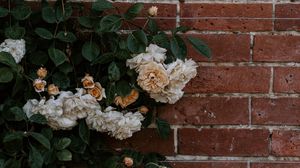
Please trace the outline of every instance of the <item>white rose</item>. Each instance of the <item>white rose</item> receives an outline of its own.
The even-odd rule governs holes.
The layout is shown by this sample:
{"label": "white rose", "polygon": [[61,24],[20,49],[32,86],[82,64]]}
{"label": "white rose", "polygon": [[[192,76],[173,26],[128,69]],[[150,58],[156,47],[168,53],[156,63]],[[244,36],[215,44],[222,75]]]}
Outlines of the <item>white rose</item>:
{"label": "white rose", "polygon": [[25,43],[26,42],[22,39],[18,40],[11,39],[7,39],[2,43],[0,45],[0,52],[2,52],[2,51],[10,53],[15,60],[18,64],[24,56],[26,52]]}

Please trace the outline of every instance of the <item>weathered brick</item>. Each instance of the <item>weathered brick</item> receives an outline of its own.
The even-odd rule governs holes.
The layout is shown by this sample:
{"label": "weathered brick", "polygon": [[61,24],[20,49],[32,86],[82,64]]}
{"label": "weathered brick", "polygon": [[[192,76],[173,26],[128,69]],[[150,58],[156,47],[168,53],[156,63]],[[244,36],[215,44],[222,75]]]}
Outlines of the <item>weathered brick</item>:
{"label": "weathered brick", "polygon": [[207,97],[203,98],[197,97],[184,97],[174,105],[165,105],[158,108],[158,113],[160,117],[167,120],[173,124],[189,124],[193,125],[214,124],[248,124],[248,98],[235,98],[213,97]]}
{"label": "weathered brick", "polygon": [[[182,3],[180,12],[181,20],[181,25],[189,26],[195,29],[202,30],[212,30],[235,31],[263,31],[272,30],[272,19],[254,19],[257,18],[272,18],[272,4],[207,4],[193,4],[195,3],[187,4]],[[220,18],[208,18],[210,17],[222,17]]]}
{"label": "weathered brick", "polygon": [[280,98],[276,99],[262,98],[254,98],[252,101],[252,122],[253,124],[274,125],[299,125],[300,123],[300,99],[298,98]]}
{"label": "weathered brick", "polygon": [[200,162],[194,161],[196,162],[175,162],[171,163],[171,166],[174,168],[247,168],[247,163],[238,162],[234,162],[226,161],[228,162],[222,161],[198,161]]}
{"label": "weathered brick", "polygon": [[276,67],[278,68],[274,68],[274,92],[283,93],[299,93],[300,91],[300,68],[288,67]]}
{"label": "weathered brick", "polygon": [[273,162],[275,163],[251,163],[251,168],[299,168],[300,164],[299,166],[300,162],[298,163],[295,162],[291,163],[288,162],[284,163],[280,162],[280,163]]}
{"label": "weathered brick", "polygon": [[254,46],[253,57],[253,61],[274,62],[299,62],[300,60],[300,36],[289,36],[283,35],[285,36],[277,35],[257,35],[256,37],[255,35]]}
{"label": "weathered brick", "polygon": [[[210,48],[212,52],[212,59],[209,61],[216,62],[246,62],[250,60],[250,37],[249,35],[241,34],[209,34],[203,35],[189,34],[186,36],[190,36],[197,37],[203,40]],[[194,49],[190,43],[187,43],[188,51],[188,55],[192,58],[197,61],[208,61],[208,59],[202,56]]]}
{"label": "weathered brick", "polygon": [[203,129],[199,130],[190,128],[186,128],[182,129],[179,129],[179,144],[178,148],[179,154],[196,155],[222,156],[268,156],[269,135],[269,131],[267,130],[256,129],[252,130],[246,129]]}
{"label": "weathered brick", "polygon": [[156,129],[145,129],[141,131],[134,134],[133,137],[123,140],[117,140],[113,138],[106,136],[105,137],[104,136],[105,142],[109,142],[109,143],[112,147],[113,148],[119,149],[123,148],[129,148],[144,152],[157,152],[166,155],[173,155],[174,153],[174,135],[172,130],[169,138],[165,140],[159,137],[159,136]]}
{"label": "weathered brick", "polygon": [[269,88],[270,74],[270,69],[263,67],[199,67],[197,76],[189,82],[185,89],[186,93],[264,93],[268,92]]}
{"label": "weathered brick", "polygon": [[[286,30],[300,30],[300,20],[295,20],[295,18],[299,18],[300,16],[300,4],[277,4],[275,7],[275,17],[279,19],[276,19],[275,20],[275,30],[281,30],[279,31]],[[281,18],[292,18],[290,19],[280,19]]]}
{"label": "weathered brick", "polygon": [[271,145],[272,150],[272,154],[276,156],[295,156],[299,157],[300,155],[300,131],[294,131],[276,130],[278,131],[273,131]]}

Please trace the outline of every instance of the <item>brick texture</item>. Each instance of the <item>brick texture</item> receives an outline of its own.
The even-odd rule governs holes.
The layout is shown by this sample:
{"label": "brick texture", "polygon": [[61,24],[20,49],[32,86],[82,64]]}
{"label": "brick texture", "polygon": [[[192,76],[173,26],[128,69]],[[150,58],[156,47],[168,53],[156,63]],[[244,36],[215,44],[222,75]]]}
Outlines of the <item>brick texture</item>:
{"label": "brick texture", "polygon": [[263,62],[299,62],[300,60],[300,36],[290,36],[282,35],[284,36],[274,35],[257,35],[256,37],[255,35],[254,46],[254,50],[253,59],[254,61]]}
{"label": "brick texture", "polygon": [[225,162],[221,162],[215,161],[217,162],[177,162],[171,163],[172,167],[175,168],[247,168],[247,164],[245,163]]}
{"label": "brick texture", "polygon": [[255,67],[198,67],[198,76],[192,79],[185,89],[186,93],[264,93],[268,92],[269,88],[270,72],[271,72],[269,68]]}
{"label": "brick texture", "polygon": [[222,156],[267,156],[268,154],[269,130],[259,130],[237,129],[201,129],[201,130],[185,128],[179,130],[179,147],[178,145],[179,154],[196,155]]}
{"label": "brick texture", "polygon": [[300,131],[273,131],[272,138],[272,142],[271,146],[272,150],[272,154],[276,156],[300,156],[300,146],[299,148],[300,140]]}
{"label": "brick texture", "polygon": [[277,4],[275,10],[276,8],[276,13],[275,11],[276,18],[292,18],[290,19],[276,19],[275,22],[275,29],[278,30],[282,31],[283,30],[300,30],[300,20],[295,20],[295,18],[299,18],[300,16],[300,4]]}
{"label": "brick texture", "polygon": [[167,120],[173,124],[186,124],[196,125],[219,124],[248,124],[248,98],[223,98],[215,97],[203,98],[187,97],[183,97],[180,101],[173,105],[162,106],[158,109],[158,113],[162,118]]}
{"label": "brick texture", "polygon": [[274,125],[299,125],[300,123],[300,99],[296,98],[280,98],[276,99],[262,98],[254,98],[252,101],[252,124]]}
{"label": "brick texture", "polygon": [[300,72],[300,68],[283,68],[279,67],[274,69],[274,92],[285,93],[299,93],[300,91]]}
{"label": "brick texture", "polygon": [[253,163],[251,164],[251,168],[299,168],[299,165],[300,163],[295,162],[293,163],[278,163],[274,162],[276,163]]}

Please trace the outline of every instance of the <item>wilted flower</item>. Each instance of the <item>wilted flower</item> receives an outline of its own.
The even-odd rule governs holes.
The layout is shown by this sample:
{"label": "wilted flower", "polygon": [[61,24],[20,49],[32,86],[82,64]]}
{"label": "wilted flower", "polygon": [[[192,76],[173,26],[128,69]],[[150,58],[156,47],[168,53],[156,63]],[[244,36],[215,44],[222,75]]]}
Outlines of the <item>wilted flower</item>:
{"label": "wilted flower", "polygon": [[35,91],[39,93],[39,92],[43,92],[45,89],[45,87],[47,83],[45,80],[39,79],[35,79],[33,83],[33,85],[35,89]]}
{"label": "wilted flower", "polygon": [[157,16],[158,8],[155,6],[153,6],[148,9],[148,14],[153,17],[153,16]]}
{"label": "wilted flower", "polygon": [[132,89],[129,95],[125,96],[126,97],[117,96],[115,99],[115,103],[116,105],[120,105],[123,109],[124,108],[133,103],[137,100],[139,96],[139,92],[137,90],[133,89]]}
{"label": "wilted flower", "polygon": [[169,83],[168,75],[164,67],[160,64],[153,62],[149,62],[148,64],[142,65],[139,68],[139,74],[137,80],[139,86],[143,89],[148,92],[154,93],[158,93],[162,91]]}
{"label": "wilted flower", "polygon": [[142,106],[138,108],[138,111],[143,114],[146,114],[149,110],[146,106]]}
{"label": "wilted flower", "polygon": [[133,159],[130,157],[124,157],[123,161],[125,166],[128,167],[134,166],[133,165]]}
{"label": "wilted flower", "polygon": [[102,87],[100,83],[98,82],[96,82],[93,88],[88,89],[87,91],[89,94],[97,99],[97,101],[101,101],[104,96],[104,98],[106,97],[105,93],[105,89],[103,88]]}
{"label": "wilted flower", "polygon": [[94,83],[93,77],[88,74],[86,74],[84,78],[81,79],[81,81],[83,85],[84,88],[87,89],[94,88],[95,84]]}
{"label": "wilted flower", "polygon": [[48,85],[48,86],[47,90],[49,95],[54,95],[54,96],[58,94],[59,94],[59,89],[55,84],[52,84]]}
{"label": "wilted flower", "polygon": [[43,79],[47,76],[47,72],[46,68],[40,67],[42,68],[39,68],[37,72],[37,76],[41,79]]}
{"label": "wilted flower", "polygon": [[2,52],[2,51],[10,53],[15,60],[18,64],[24,56],[26,52],[25,43],[26,42],[22,39],[18,40],[11,39],[7,39],[2,43],[0,45],[0,52]]}

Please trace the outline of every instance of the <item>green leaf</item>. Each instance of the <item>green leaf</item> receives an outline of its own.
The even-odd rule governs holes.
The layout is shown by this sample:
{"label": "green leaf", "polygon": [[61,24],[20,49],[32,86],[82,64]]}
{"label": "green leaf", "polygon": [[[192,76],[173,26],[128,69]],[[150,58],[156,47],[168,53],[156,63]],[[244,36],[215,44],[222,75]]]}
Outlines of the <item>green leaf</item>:
{"label": "green leaf", "polygon": [[71,32],[67,32],[62,31],[58,32],[58,33],[56,37],[57,38],[62,41],[65,42],[72,43],[76,41],[77,39],[75,35]]}
{"label": "green leaf", "polygon": [[134,19],[141,11],[143,9],[144,5],[141,3],[137,3],[133,4],[126,12],[124,16],[126,18],[124,19],[130,20]]}
{"label": "green leaf", "polygon": [[11,68],[16,69],[17,65],[15,61],[15,60],[10,53],[4,52],[0,52],[0,63],[4,64],[11,67]]}
{"label": "green leaf", "polygon": [[32,12],[30,7],[25,5],[20,5],[22,6],[18,6],[14,8],[11,12],[12,15],[15,19],[20,20],[24,20],[28,18],[31,14]]}
{"label": "green leaf", "polygon": [[104,17],[103,17],[100,22],[100,32],[114,32],[119,30],[122,24],[122,18],[120,16],[116,15],[108,15]]}
{"label": "green leaf", "polygon": [[3,68],[0,68],[0,83],[7,83],[13,80],[13,73],[10,68],[5,67],[1,67]]}
{"label": "green leaf", "polygon": [[180,27],[176,27],[176,28],[172,30],[172,34],[174,35],[178,33],[179,32],[185,33],[186,32],[189,30],[190,30],[190,28],[185,26],[178,26]]}
{"label": "green leaf", "polygon": [[64,150],[57,152],[56,155],[58,159],[58,160],[63,161],[71,161],[72,159],[72,153],[68,150],[64,149]]}
{"label": "green leaf", "polygon": [[43,135],[39,133],[34,132],[30,132],[29,135],[30,135],[45,147],[45,148],[50,149],[50,143],[48,139]]}
{"label": "green leaf", "polygon": [[41,130],[41,134],[43,134],[47,139],[51,140],[53,137],[53,132],[51,128],[46,128],[48,127],[44,128]]}
{"label": "green leaf", "polygon": [[132,89],[130,85],[127,81],[123,80],[119,81],[118,81],[116,85],[116,89],[117,89],[116,91],[119,96],[124,97],[130,94],[130,93]]}
{"label": "green leaf", "polygon": [[42,168],[43,164],[44,161],[42,156],[41,154],[34,146],[30,145],[29,158],[28,157],[29,161],[28,159],[31,168]]}
{"label": "green leaf", "polygon": [[82,140],[87,144],[89,144],[90,136],[90,131],[87,125],[86,124],[85,120],[82,120],[79,124],[79,135]]}
{"label": "green leaf", "polygon": [[74,66],[70,65],[71,64],[66,62],[64,63],[58,67],[60,71],[64,73],[65,74],[67,74],[73,72],[73,67]]}
{"label": "green leaf", "polygon": [[13,114],[13,116],[12,120],[9,121],[21,121],[26,119],[26,116],[22,109],[19,107],[15,106],[10,108],[9,107],[9,112],[12,116]]}
{"label": "green leaf", "polygon": [[44,28],[36,28],[35,31],[35,33],[41,37],[42,38],[50,40],[53,38],[53,34],[51,32]]}
{"label": "green leaf", "polygon": [[58,49],[53,48],[49,48],[48,51],[48,55],[49,53],[50,58],[54,63],[57,66],[61,65],[63,63],[67,60],[66,56],[64,52]]}
{"label": "green leaf", "polygon": [[128,35],[127,41],[127,45],[129,50],[134,53],[137,53],[144,52],[148,43],[147,37],[144,31],[142,30],[137,30]]}
{"label": "green leaf", "polygon": [[94,24],[93,18],[88,16],[82,16],[78,18],[78,20],[79,24],[87,28],[92,28]]}
{"label": "green leaf", "polygon": [[22,39],[24,36],[26,31],[24,27],[14,26],[10,27],[9,27],[5,29],[5,35],[7,38],[16,39]]}
{"label": "green leaf", "polygon": [[9,10],[5,8],[1,7],[0,8],[0,17],[4,17],[8,15],[7,14],[9,13]]}
{"label": "green leaf", "polygon": [[105,90],[106,94],[106,98],[107,96],[106,101],[107,105],[109,105],[114,101],[116,90],[116,85],[114,83],[110,83]]}
{"label": "green leaf", "polygon": [[91,41],[87,41],[89,42],[85,42],[82,48],[82,53],[83,57],[87,59],[87,60],[91,62],[92,61],[96,58],[97,58],[100,53],[100,49],[97,44]]}
{"label": "green leaf", "polygon": [[92,4],[92,10],[94,11],[101,12],[107,9],[112,9],[113,7],[112,3],[106,0],[98,0]]}
{"label": "green leaf", "polygon": [[46,64],[48,61],[48,56],[45,52],[41,51],[36,51],[34,52],[29,55],[29,59],[30,63],[35,64],[33,65],[43,66],[41,65],[46,65]]}
{"label": "green leaf", "polygon": [[158,132],[161,138],[166,139],[168,138],[171,132],[171,130],[170,126],[168,122],[159,118],[156,118],[156,124]]}
{"label": "green leaf", "polygon": [[176,35],[174,35],[171,39],[170,43],[171,49],[172,52],[175,57],[183,60],[186,58],[187,52],[187,48],[184,42],[181,37],[180,37]]}
{"label": "green leaf", "polygon": [[72,151],[78,153],[83,154],[85,152],[87,145],[87,144],[83,142],[81,138],[76,136],[71,136],[71,139],[72,141],[69,147]]}
{"label": "green leaf", "polygon": [[41,124],[47,124],[47,119],[45,118],[46,117],[40,114],[35,114],[33,115],[28,119],[31,121],[31,122]]}
{"label": "green leaf", "polygon": [[55,11],[52,7],[48,6],[46,8],[45,6],[42,10],[42,16],[43,20],[47,22],[48,23],[54,23],[56,22],[56,18]]}
{"label": "green leaf", "polygon": [[120,78],[120,72],[119,68],[115,62],[113,62],[109,65],[108,70],[108,76],[110,81],[118,81]]}
{"label": "green leaf", "polygon": [[111,156],[111,157],[105,160],[104,165],[105,168],[119,168],[120,166],[119,165],[120,157],[118,156]]}
{"label": "green leaf", "polygon": [[15,83],[13,87],[12,94],[13,97],[20,91],[23,89],[24,89],[24,84],[23,86],[24,79],[22,75],[18,74],[17,74],[15,79]]}
{"label": "green leaf", "polygon": [[190,42],[195,49],[204,56],[210,59],[211,57],[211,51],[209,47],[208,47],[206,43],[205,43],[201,40],[195,37],[188,37],[189,42]]}
{"label": "green leaf", "polygon": [[149,18],[149,20],[147,26],[150,32],[154,34],[157,34],[158,30],[158,27],[156,21],[153,19]]}
{"label": "green leaf", "polygon": [[21,168],[21,160],[11,159],[10,159],[6,161],[4,165],[4,168]]}
{"label": "green leaf", "polygon": [[43,157],[44,155],[43,159],[45,164],[48,165],[51,163],[55,162],[56,158],[56,154],[53,148],[52,148],[49,150],[44,152]]}
{"label": "green leaf", "polygon": [[105,53],[101,55],[94,60],[93,61],[92,65],[97,64],[106,64],[114,60],[114,53]]}
{"label": "green leaf", "polygon": [[156,35],[152,37],[154,38],[152,39],[153,43],[154,43],[164,48],[169,49],[170,47],[170,42],[168,36],[163,32],[160,33]]}
{"label": "green leaf", "polygon": [[71,16],[73,12],[73,10],[71,4],[67,3],[66,5],[65,3],[64,9],[60,6],[57,7],[55,13],[56,11],[56,19],[60,22],[68,20]]}
{"label": "green leaf", "polygon": [[69,138],[62,138],[58,140],[56,144],[55,142],[55,146],[54,144],[55,149],[60,150],[66,149],[71,143],[71,139]]}
{"label": "green leaf", "polygon": [[53,83],[59,87],[60,88],[65,89],[69,87],[70,85],[70,80],[68,76],[62,72],[56,72],[52,77],[52,79]]}
{"label": "green leaf", "polygon": [[3,139],[3,143],[5,143],[16,140],[22,140],[24,136],[24,133],[20,131],[15,131],[17,132],[11,132],[6,134]]}

